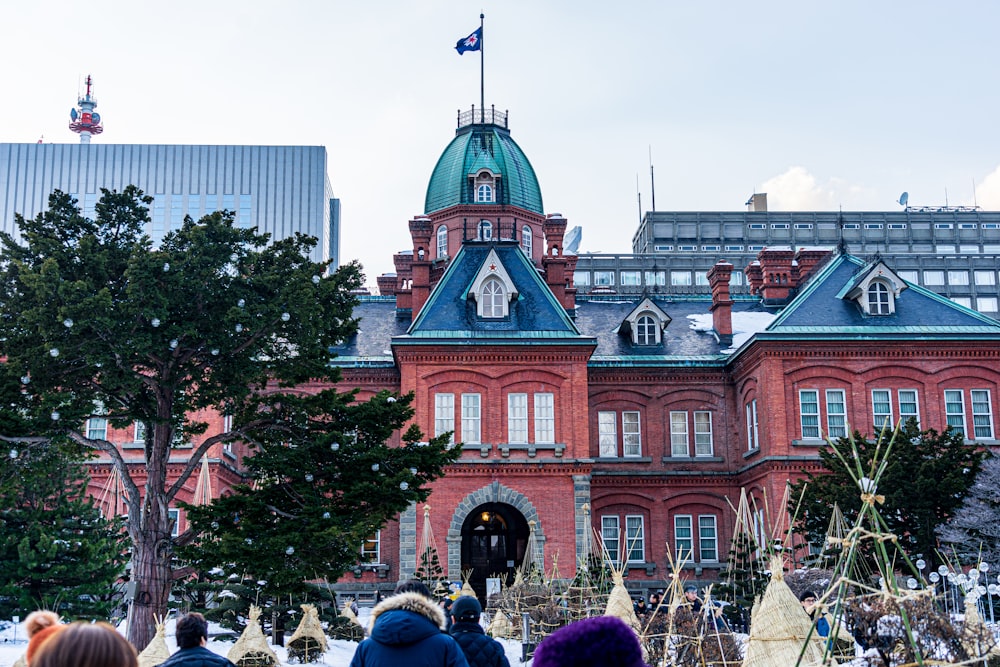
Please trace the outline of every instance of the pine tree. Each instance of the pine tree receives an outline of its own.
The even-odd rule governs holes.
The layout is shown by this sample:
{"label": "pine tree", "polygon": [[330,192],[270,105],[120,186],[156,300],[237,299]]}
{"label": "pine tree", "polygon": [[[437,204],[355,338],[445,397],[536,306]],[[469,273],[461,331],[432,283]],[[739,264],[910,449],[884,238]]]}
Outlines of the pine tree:
{"label": "pine tree", "polygon": [[443,568],[440,561],[436,548],[428,547],[421,552],[419,560],[419,564],[414,574],[413,578],[423,582],[432,591],[436,591],[438,588],[446,579]]}
{"label": "pine tree", "polygon": [[729,626],[734,629],[747,627],[750,620],[750,615],[755,599],[762,595],[769,580],[759,560],[755,557],[756,545],[752,537],[744,532],[735,536],[728,557],[728,565],[723,581],[712,589],[713,597],[731,603],[723,608],[723,613]]}
{"label": "pine tree", "polygon": [[108,618],[121,603],[122,586],[116,583],[124,572],[126,545],[120,522],[105,520],[85,492],[87,479],[83,466],[53,443],[19,450],[16,444],[0,462],[0,618],[10,618],[14,613],[23,616],[39,607],[53,609],[70,618]]}
{"label": "pine tree", "polygon": [[957,553],[960,563],[974,565],[984,561],[995,567],[1000,566],[1000,457],[994,456],[985,461],[981,469],[962,504],[948,521],[937,529],[937,533],[949,552],[953,550]]}

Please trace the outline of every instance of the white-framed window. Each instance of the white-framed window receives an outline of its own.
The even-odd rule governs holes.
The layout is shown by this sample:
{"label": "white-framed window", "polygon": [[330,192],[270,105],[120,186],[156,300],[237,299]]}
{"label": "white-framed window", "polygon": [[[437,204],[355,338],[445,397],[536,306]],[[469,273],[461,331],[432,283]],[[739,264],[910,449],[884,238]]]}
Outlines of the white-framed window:
{"label": "white-framed window", "polygon": [[485,318],[502,318],[505,316],[506,296],[502,282],[495,278],[490,278],[484,282],[481,290],[482,306],[482,316]]}
{"label": "white-framed window", "polygon": [[948,270],[948,285],[969,285],[969,275],[968,271],[954,271]]}
{"label": "white-framed window", "polygon": [[820,428],[820,420],[819,397],[818,391],[814,390],[799,390],[799,402],[802,439],[818,439],[821,437]]}
{"label": "white-framed window", "polygon": [[141,421],[135,421],[134,424],[134,443],[144,443],[146,440],[146,424]]}
{"label": "white-framed window", "polygon": [[693,245],[677,245],[677,252],[690,252],[697,251],[697,246]]}
{"label": "white-framed window", "polygon": [[693,535],[693,519],[692,515],[674,515],[674,533],[675,555],[677,563],[690,563],[693,559],[693,550],[694,546]]}
{"label": "white-framed window", "polygon": [[965,412],[963,391],[959,390],[945,390],[944,393],[946,416],[946,424],[951,427],[956,431],[964,435],[966,433],[965,420]]}
{"label": "white-framed window", "polygon": [[898,397],[899,411],[899,416],[904,422],[913,417],[918,424],[920,423],[917,389],[900,389],[897,393]]}
{"label": "white-framed window", "polygon": [[492,223],[487,220],[481,220],[478,226],[478,240],[483,241],[487,241],[492,240],[493,236],[492,231]]}
{"label": "white-framed window", "polygon": [[951,297],[950,300],[957,304],[967,308],[972,308],[972,302],[970,297]]}
{"label": "white-framed window", "polygon": [[555,443],[554,430],[554,393],[541,392],[534,394],[534,435],[536,443]]}
{"label": "white-framed window", "polygon": [[462,437],[464,443],[477,444],[481,443],[481,397],[479,393],[473,394],[462,394]]}
{"label": "white-framed window", "polygon": [[888,315],[891,313],[890,302],[890,294],[889,289],[885,284],[880,281],[873,281],[868,288],[868,308],[869,314],[876,315]]}
{"label": "white-framed window", "polygon": [[759,439],[758,421],[757,404],[757,399],[753,399],[745,405],[745,409],[747,436],[747,451],[754,451],[760,448]]}
{"label": "white-framed window", "polygon": [[715,515],[699,515],[699,558],[701,562],[718,562],[718,544],[717,523]]}
{"label": "white-framed window", "polygon": [[961,229],[977,229],[978,225],[975,223],[959,223],[958,228]]}
{"label": "white-framed window", "polygon": [[86,438],[93,440],[107,440],[107,435],[108,421],[106,417],[106,411],[102,402],[95,402],[94,407],[94,415],[89,418],[86,423]]}
{"label": "white-framed window", "polygon": [[573,278],[574,286],[579,287],[585,287],[590,285],[590,273],[586,271],[574,271],[574,276]]}
{"label": "white-framed window", "polygon": [[743,245],[725,245],[725,251],[730,252],[741,252],[745,249]]}
{"label": "white-framed window", "polygon": [[521,237],[520,241],[523,252],[530,258],[532,254],[533,239],[531,227],[527,225],[523,225],[521,231]]}
{"label": "white-framed window", "polygon": [[709,411],[695,411],[693,414],[694,418],[695,450],[695,457],[708,457],[714,454],[712,423],[712,413]]}
{"label": "white-framed window", "polygon": [[476,199],[477,203],[491,203],[494,201],[493,190],[492,186],[488,184],[480,184],[477,189]]}
{"label": "white-framed window", "polygon": [[858,223],[844,223],[842,226],[843,229],[860,229],[860,224]]}
{"label": "white-framed window", "polygon": [[362,564],[379,564],[382,562],[380,556],[380,531],[376,531],[374,534],[365,539],[361,546],[359,559]]}
{"label": "white-framed window", "polygon": [[794,229],[801,230],[808,230],[814,228],[812,223],[794,223]]}
{"label": "white-framed window", "polygon": [[670,415],[671,456],[676,457],[689,457],[688,435],[687,412],[673,411]]}
{"label": "white-framed window", "polygon": [[607,516],[601,516],[601,535],[603,547],[614,564],[619,565],[621,556],[619,516],[615,515]]}
{"label": "white-framed window", "polygon": [[637,286],[641,285],[641,271],[624,270],[620,272],[620,284],[623,286]]}
{"label": "white-framed window", "polygon": [[721,249],[719,245],[702,245],[700,249],[704,252],[717,252]]}
{"label": "white-framed window", "polygon": [[941,254],[951,254],[956,252],[956,247],[953,245],[937,245],[935,249],[936,253]]}
{"label": "white-framed window", "polygon": [[180,519],[180,510],[175,508],[168,508],[168,520],[170,527],[171,537],[178,537],[180,533],[179,527]]}
{"label": "white-framed window", "polygon": [[902,271],[897,271],[897,275],[903,280],[909,283],[914,284],[919,284],[919,271],[911,270],[900,270]]}
{"label": "white-framed window", "polygon": [[944,272],[939,270],[925,270],[923,273],[923,284],[926,286],[940,286],[944,285]]}
{"label": "white-framed window", "polygon": [[906,229],[907,225],[904,223],[890,223],[887,225],[888,229],[892,229],[897,230]]}
{"label": "white-framed window", "polygon": [[734,270],[731,274],[730,281],[731,285],[738,286],[742,286],[744,283],[744,275],[742,271]]}
{"label": "white-framed window", "polygon": [[998,312],[998,301],[997,297],[976,297],[976,310],[983,312]]}
{"label": "white-framed window", "polygon": [[528,418],[527,397],[527,393],[510,393],[508,396],[508,442],[513,443],[528,443]]}
{"label": "white-framed window", "polygon": [[762,223],[750,223],[748,226],[749,229],[754,230],[761,230],[766,229],[766,225]]}
{"label": "white-framed window", "polygon": [[670,271],[671,286],[690,286],[692,283],[691,271]]}
{"label": "white-framed window", "polygon": [[654,252],[667,252],[673,250],[673,245],[654,245]]}
{"label": "white-framed window", "polygon": [[996,272],[991,270],[985,271],[978,270],[974,272],[975,285],[996,285]]}
{"label": "white-framed window", "polygon": [[598,423],[599,453],[600,457],[617,457],[617,414],[612,411],[600,411],[598,414]]}
{"label": "white-framed window", "polygon": [[637,345],[644,346],[655,345],[657,342],[657,323],[655,318],[648,314],[643,314],[638,317],[636,321],[636,341]]}
{"label": "white-framed window", "polygon": [[665,286],[666,276],[665,271],[646,271],[644,277],[645,284],[649,286]]}
{"label": "white-framed window", "polygon": [[446,225],[440,225],[437,230],[436,237],[436,257],[440,259],[446,257],[448,253],[448,231]]}
{"label": "white-framed window", "polygon": [[454,444],[455,414],[455,396],[451,393],[438,393],[434,395],[435,405],[435,438],[451,431],[451,435],[449,440],[450,444]]}
{"label": "white-framed window", "polygon": [[694,273],[695,279],[695,284],[699,286],[708,286],[709,282],[707,276],[707,272],[703,271],[697,271]]}
{"label": "white-framed window", "polygon": [[789,229],[789,223],[775,223],[771,224],[771,229]]}
{"label": "white-framed window", "polygon": [[873,424],[876,431],[880,431],[885,427],[892,429],[894,425],[893,413],[891,399],[891,391],[883,389],[874,389],[872,393]]}
{"label": "white-framed window", "polygon": [[825,392],[826,398],[827,420],[827,435],[831,438],[839,438],[847,436],[847,424],[845,394],[844,390],[834,389],[830,389]]}
{"label": "white-framed window", "polygon": [[867,230],[878,230],[883,228],[883,225],[880,223],[866,223],[863,227]]}
{"label": "white-framed window", "polygon": [[950,223],[935,223],[934,226],[935,229],[952,229],[953,225]]}
{"label": "white-framed window", "polygon": [[623,457],[639,457],[641,454],[641,442],[640,413],[637,411],[623,411],[622,416]]}
{"label": "white-framed window", "polygon": [[976,390],[970,390],[970,396],[972,408],[973,428],[974,437],[977,439],[992,439],[994,436],[992,410],[990,392],[987,390]]}
{"label": "white-framed window", "polygon": [[615,282],[615,275],[613,271],[594,271],[594,286],[614,286]]}
{"label": "white-framed window", "polygon": [[[222,432],[227,433],[231,432],[233,428],[233,415],[224,415],[223,418]],[[233,454],[233,440],[226,440],[223,444],[223,451],[231,455]]]}
{"label": "white-framed window", "polygon": [[626,539],[627,561],[631,563],[645,563],[645,558],[644,517],[641,515],[625,515],[626,531]]}

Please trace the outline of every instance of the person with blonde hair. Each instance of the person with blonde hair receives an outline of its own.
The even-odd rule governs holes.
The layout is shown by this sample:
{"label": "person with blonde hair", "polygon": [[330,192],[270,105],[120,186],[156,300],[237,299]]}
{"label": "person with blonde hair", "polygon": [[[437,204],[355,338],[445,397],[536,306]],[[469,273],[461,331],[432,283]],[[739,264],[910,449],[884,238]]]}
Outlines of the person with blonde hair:
{"label": "person with blonde hair", "polygon": [[92,623],[81,621],[64,626],[39,648],[37,652],[31,659],[31,667],[138,667],[137,653],[132,645],[110,624],[103,622]]}

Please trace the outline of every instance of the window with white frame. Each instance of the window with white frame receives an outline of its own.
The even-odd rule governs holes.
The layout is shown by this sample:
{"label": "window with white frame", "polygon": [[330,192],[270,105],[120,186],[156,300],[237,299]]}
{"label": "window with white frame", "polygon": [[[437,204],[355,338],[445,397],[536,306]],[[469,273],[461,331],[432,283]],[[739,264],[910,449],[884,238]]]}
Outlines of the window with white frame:
{"label": "window with white frame", "polygon": [[554,430],[554,393],[543,392],[534,394],[534,435],[536,443],[555,443]]}
{"label": "window with white frame", "polygon": [[[819,390],[799,390],[799,399],[800,420],[803,439],[819,439],[823,437],[821,416],[820,395]],[[826,435],[831,438],[846,437],[846,412],[845,391],[837,389],[832,389],[824,391],[826,415]]]}
{"label": "window with white frame", "polygon": [[[223,415],[223,424],[222,429],[223,433],[228,433],[232,431],[233,427],[233,415]],[[233,440],[226,440],[223,444],[223,451],[229,454],[233,454]]]}
{"label": "window with white frame", "polygon": [[950,300],[959,305],[968,308],[972,308],[972,302],[970,297],[951,297]]}
{"label": "window with white frame", "polygon": [[670,271],[671,286],[690,286],[692,283],[691,271]]}
{"label": "window with white frame", "polygon": [[888,315],[891,313],[890,302],[890,292],[888,286],[880,281],[873,281],[868,288],[868,312],[872,315]]}
{"label": "window with white frame", "polygon": [[614,271],[594,271],[594,286],[614,286],[615,282],[614,277]]}
{"label": "window with white frame", "polygon": [[94,415],[89,418],[86,423],[86,438],[93,440],[107,440],[107,433],[108,421],[106,417],[106,411],[103,404],[99,402],[95,402],[94,407]]}
{"label": "window with white frame", "polygon": [[736,271],[734,270],[731,274],[730,281],[731,285],[738,286],[742,286],[744,283],[744,274],[740,271]]}
{"label": "window with white frame", "polygon": [[621,553],[620,544],[620,535],[619,516],[601,516],[601,535],[603,547],[613,564],[618,565],[620,562]]}
{"label": "window with white frame", "polygon": [[440,225],[437,230],[436,237],[436,257],[440,259],[446,257],[448,253],[448,231],[446,225]]}
{"label": "window with white frame", "polygon": [[495,278],[490,278],[484,282],[481,290],[482,300],[482,314],[484,318],[503,318],[506,314],[506,295],[502,282]]}
{"label": "window with white frame", "polygon": [[380,551],[380,531],[376,531],[374,534],[365,539],[361,546],[359,559],[362,564],[381,564]]}
{"label": "window with white frame", "polygon": [[644,278],[645,284],[649,286],[665,286],[666,282],[666,278],[665,271],[645,271]]}
{"label": "window with white frame", "polygon": [[703,271],[696,271],[694,275],[695,275],[695,284],[699,286],[708,286],[709,282],[707,276],[707,272]]}
{"label": "window with white frame", "polygon": [[694,418],[695,450],[695,457],[705,457],[713,455],[713,448],[712,415],[710,411],[695,411],[693,414]]}
{"label": "window with white frame", "polygon": [[896,405],[893,404],[893,391],[888,389],[872,389],[872,400],[873,422],[876,430],[880,430],[887,424],[890,429],[894,427],[896,420],[894,407],[898,406],[898,418],[904,422],[913,417],[919,425],[919,412],[917,390],[913,389],[900,389],[896,391]]}
{"label": "window with white frame", "polygon": [[970,397],[972,409],[973,427],[973,431],[975,439],[991,439],[994,437],[992,411],[990,394],[988,390],[970,390]]}
{"label": "window with white frame", "polygon": [[917,389],[901,389],[897,391],[899,410],[899,416],[904,422],[912,418],[919,424],[919,411]]}
{"label": "window with white frame", "polygon": [[532,253],[533,240],[531,227],[527,225],[523,225],[521,231],[521,237],[520,241],[523,252],[530,258]]}
{"label": "window with white frame", "polygon": [[623,411],[622,416],[623,456],[628,457],[639,457],[641,454],[641,444],[640,413],[637,411]]}
{"label": "window with white frame", "polygon": [[178,537],[180,533],[179,525],[180,519],[180,510],[175,508],[168,508],[168,520],[172,537]]}
{"label": "window with white frame", "polygon": [[978,270],[974,272],[975,285],[996,285],[996,272],[991,270],[985,271]]}
{"label": "window with white frame", "polygon": [[826,398],[827,420],[827,435],[831,438],[839,438],[847,436],[847,425],[845,392],[842,390],[830,389],[825,392]]}
{"label": "window with white frame", "polygon": [[909,270],[901,270],[896,272],[899,278],[909,283],[914,284],[919,284],[919,271]]}
{"label": "window with white frame", "polygon": [[481,442],[481,399],[480,394],[462,394],[461,398],[462,402],[462,443],[477,444]]}
{"label": "window with white frame", "polygon": [[747,446],[748,451],[754,451],[760,448],[759,437],[758,422],[757,403],[757,399],[753,399],[745,405],[745,410],[747,434]]}
{"label": "window with white frame", "polygon": [[801,427],[802,439],[817,439],[821,438],[820,425],[819,392],[815,390],[800,390],[799,395],[799,402]]}
{"label": "window with white frame", "polygon": [[528,418],[527,397],[527,393],[510,393],[508,396],[508,442],[513,443],[528,443]]}
{"label": "window with white frame", "polygon": [[891,397],[891,393],[889,390],[877,389],[872,391],[872,397],[873,423],[876,431],[880,431],[884,428],[892,429],[894,424]]}
{"label": "window with white frame", "polygon": [[717,522],[715,515],[699,515],[699,560],[702,562],[718,562],[718,545]]}
{"label": "window with white frame", "polygon": [[435,437],[451,432],[449,443],[454,445],[455,414],[455,396],[451,393],[438,393],[434,395],[435,407]]}
{"label": "window with white frame", "polygon": [[671,456],[676,457],[689,457],[688,436],[687,413],[675,411],[670,413]]}
{"label": "window with white frame", "polygon": [[976,302],[976,309],[982,312],[998,312],[998,299],[995,297],[977,297]]}
{"label": "window with white frame", "polygon": [[936,270],[925,270],[923,273],[923,284],[926,286],[940,286],[944,285],[944,272]]}
{"label": "window with white frame", "polygon": [[625,515],[626,531],[626,550],[628,555],[627,561],[631,563],[645,563],[644,519],[642,515]]}
{"label": "window with white frame", "polygon": [[478,226],[478,240],[483,241],[487,241],[492,240],[493,236],[492,231],[492,223],[487,220],[481,220]]}
{"label": "window with white frame", "polygon": [[946,415],[946,424],[951,427],[956,431],[964,435],[966,433],[965,422],[965,412],[963,391],[959,390],[945,390],[944,394]]}
{"label": "window with white frame", "polygon": [[599,453],[600,457],[617,457],[617,413],[610,411],[599,411],[598,417]]}
{"label": "window with white frame", "polygon": [[638,317],[635,324],[636,332],[636,341],[637,345],[644,346],[655,345],[657,342],[657,322],[655,318],[648,314],[643,314]]}
{"label": "window with white frame", "polygon": [[620,272],[620,284],[623,286],[637,286],[641,285],[641,271],[626,271],[624,270]]}
{"label": "window with white frame", "polygon": [[693,517],[690,515],[674,515],[674,533],[675,555],[677,563],[690,563],[693,559]]}
{"label": "window with white frame", "polygon": [[590,273],[586,271],[574,271],[573,281],[575,287],[584,287],[590,285]]}
{"label": "window with white frame", "polygon": [[134,424],[134,443],[144,443],[146,439],[146,424],[141,421],[135,421]]}
{"label": "window with white frame", "polygon": [[488,184],[482,184],[477,187],[477,192],[476,199],[477,203],[490,203],[494,201],[492,186]]}
{"label": "window with white frame", "polygon": [[948,271],[948,285],[969,285],[969,275],[968,271]]}

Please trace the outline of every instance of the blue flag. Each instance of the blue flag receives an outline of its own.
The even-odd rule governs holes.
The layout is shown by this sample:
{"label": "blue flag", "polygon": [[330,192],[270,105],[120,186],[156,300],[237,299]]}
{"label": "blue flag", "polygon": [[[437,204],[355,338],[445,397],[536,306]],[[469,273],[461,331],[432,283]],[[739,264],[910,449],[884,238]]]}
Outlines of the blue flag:
{"label": "blue flag", "polygon": [[480,27],[468,36],[457,41],[455,48],[460,55],[467,51],[479,51],[482,47],[482,27]]}

